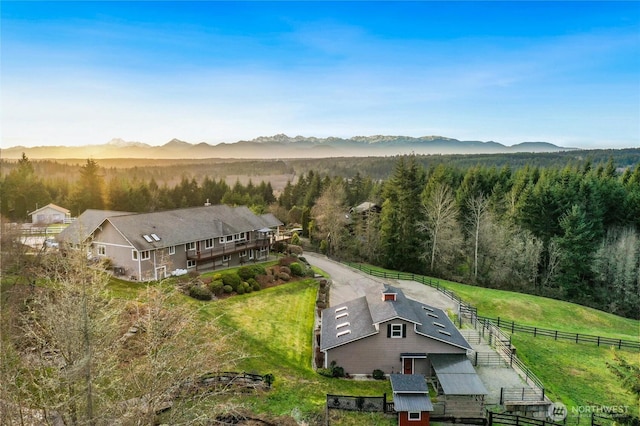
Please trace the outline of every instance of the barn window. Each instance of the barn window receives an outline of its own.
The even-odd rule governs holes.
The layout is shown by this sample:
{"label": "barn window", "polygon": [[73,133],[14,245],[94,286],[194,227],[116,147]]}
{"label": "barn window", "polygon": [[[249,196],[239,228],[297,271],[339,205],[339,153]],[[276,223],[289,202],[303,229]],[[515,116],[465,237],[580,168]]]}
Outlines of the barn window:
{"label": "barn window", "polygon": [[406,337],[406,324],[388,324],[387,335],[387,337],[394,338],[402,338]]}
{"label": "barn window", "polygon": [[421,412],[409,412],[408,415],[408,419],[412,421],[417,421],[421,420]]}

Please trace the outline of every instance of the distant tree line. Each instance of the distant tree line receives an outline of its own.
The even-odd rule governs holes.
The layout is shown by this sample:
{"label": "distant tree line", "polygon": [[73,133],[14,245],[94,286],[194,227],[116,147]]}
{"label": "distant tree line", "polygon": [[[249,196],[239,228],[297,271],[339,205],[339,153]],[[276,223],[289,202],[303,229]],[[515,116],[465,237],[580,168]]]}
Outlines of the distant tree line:
{"label": "distant tree line", "polygon": [[[124,174],[111,174],[91,159],[77,169],[77,176],[46,178],[37,173],[32,162],[25,155],[0,180],[1,213],[10,220],[26,220],[26,212],[51,202],[67,207],[76,215],[88,208],[141,212],[214,204],[247,205],[258,213],[270,211],[288,225],[300,228],[311,244],[333,256],[484,286],[543,295],[571,301],[633,318],[640,318],[640,155],[636,152],[635,158],[623,149],[619,165],[612,155],[607,161],[554,154],[551,165],[494,166],[481,163],[483,156],[477,156],[478,164],[461,167],[456,162],[426,161],[430,156],[410,156],[381,159],[336,159],[316,162],[322,171],[309,170],[298,174],[276,195],[268,181],[229,184],[223,179],[204,174],[198,178],[183,176],[173,185]],[[384,179],[364,172],[370,164],[383,164],[391,171]],[[358,211],[353,208],[366,201],[376,203],[382,209]],[[346,167],[342,175],[326,170],[328,164]],[[293,160],[287,164],[297,169],[303,160]],[[558,157],[568,160],[560,165]]]}

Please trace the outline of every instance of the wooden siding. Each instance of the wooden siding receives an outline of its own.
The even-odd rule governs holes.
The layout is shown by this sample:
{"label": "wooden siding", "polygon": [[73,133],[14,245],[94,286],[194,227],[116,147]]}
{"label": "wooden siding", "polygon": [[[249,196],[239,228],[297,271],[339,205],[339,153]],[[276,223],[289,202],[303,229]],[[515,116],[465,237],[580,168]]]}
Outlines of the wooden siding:
{"label": "wooden siding", "polygon": [[399,412],[398,414],[399,422],[399,426],[429,426],[429,412],[428,411],[424,412],[421,412],[421,420],[409,420],[408,416],[408,412]]}
{"label": "wooden siding", "polygon": [[[381,369],[385,374],[402,373],[403,369],[401,357],[401,353],[444,353],[448,354],[461,353],[466,354],[466,350],[415,333],[413,324],[405,321],[394,320],[380,324],[380,330],[377,334],[328,350],[325,358],[327,365],[334,361],[343,368],[346,373],[353,374],[372,374],[374,369]],[[387,338],[387,324],[407,324],[407,338]],[[429,374],[429,363],[425,359],[416,359],[414,374]]]}

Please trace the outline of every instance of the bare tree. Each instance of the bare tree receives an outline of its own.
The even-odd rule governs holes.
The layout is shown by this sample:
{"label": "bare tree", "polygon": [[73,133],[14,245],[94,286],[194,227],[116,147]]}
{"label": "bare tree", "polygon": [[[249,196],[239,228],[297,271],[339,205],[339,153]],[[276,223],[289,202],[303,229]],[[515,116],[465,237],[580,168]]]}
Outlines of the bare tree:
{"label": "bare tree", "polygon": [[430,237],[429,243],[430,245],[430,270],[434,271],[437,258],[452,260],[454,252],[458,250],[462,241],[462,236],[457,225],[458,208],[453,193],[448,185],[439,183],[426,199],[424,199],[422,205],[425,219],[420,225],[421,229],[426,231]]}
{"label": "bare tree", "polygon": [[469,217],[467,218],[473,242],[473,274],[474,280],[477,280],[478,276],[479,253],[481,229],[487,217],[488,211],[488,201],[484,194],[479,195],[468,199],[467,206],[469,213]]}
{"label": "bare tree", "polygon": [[174,424],[199,409],[197,403],[203,395],[197,381],[204,373],[221,370],[240,357],[239,349],[229,344],[229,337],[218,329],[216,318],[200,319],[198,310],[179,301],[184,296],[172,289],[150,287],[135,300],[127,302],[111,298],[107,286],[110,278],[101,265],[87,260],[86,249],[68,252],[65,257],[55,252],[45,257],[37,285],[22,298],[18,332],[2,337],[2,379],[12,379],[19,385],[2,387],[3,400],[20,404],[10,412],[13,420],[2,419],[5,425],[20,419],[21,414],[35,408],[41,411],[42,424],[49,424],[56,413],[66,426],[83,425],[137,424],[144,425],[156,424],[156,412],[171,407],[170,413],[164,415]]}
{"label": "bare tree", "polygon": [[319,233],[321,239],[326,239],[329,244],[328,249],[330,253],[340,252],[342,243],[342,239],[346,229],[347,219],[346,194],[343,183],[339,180],[333,180],[318,199],[312,210],[312,215],[315,219],[317,232]]}

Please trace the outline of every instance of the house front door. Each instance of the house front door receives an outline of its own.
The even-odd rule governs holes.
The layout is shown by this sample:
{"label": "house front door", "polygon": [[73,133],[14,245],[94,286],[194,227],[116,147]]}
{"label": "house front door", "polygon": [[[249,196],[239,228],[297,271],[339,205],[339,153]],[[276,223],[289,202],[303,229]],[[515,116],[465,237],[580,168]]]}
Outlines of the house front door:
{"label": "house front door", "polygon": [[413,359],[411,358],[403,358],[403,374],[413,374]]}

